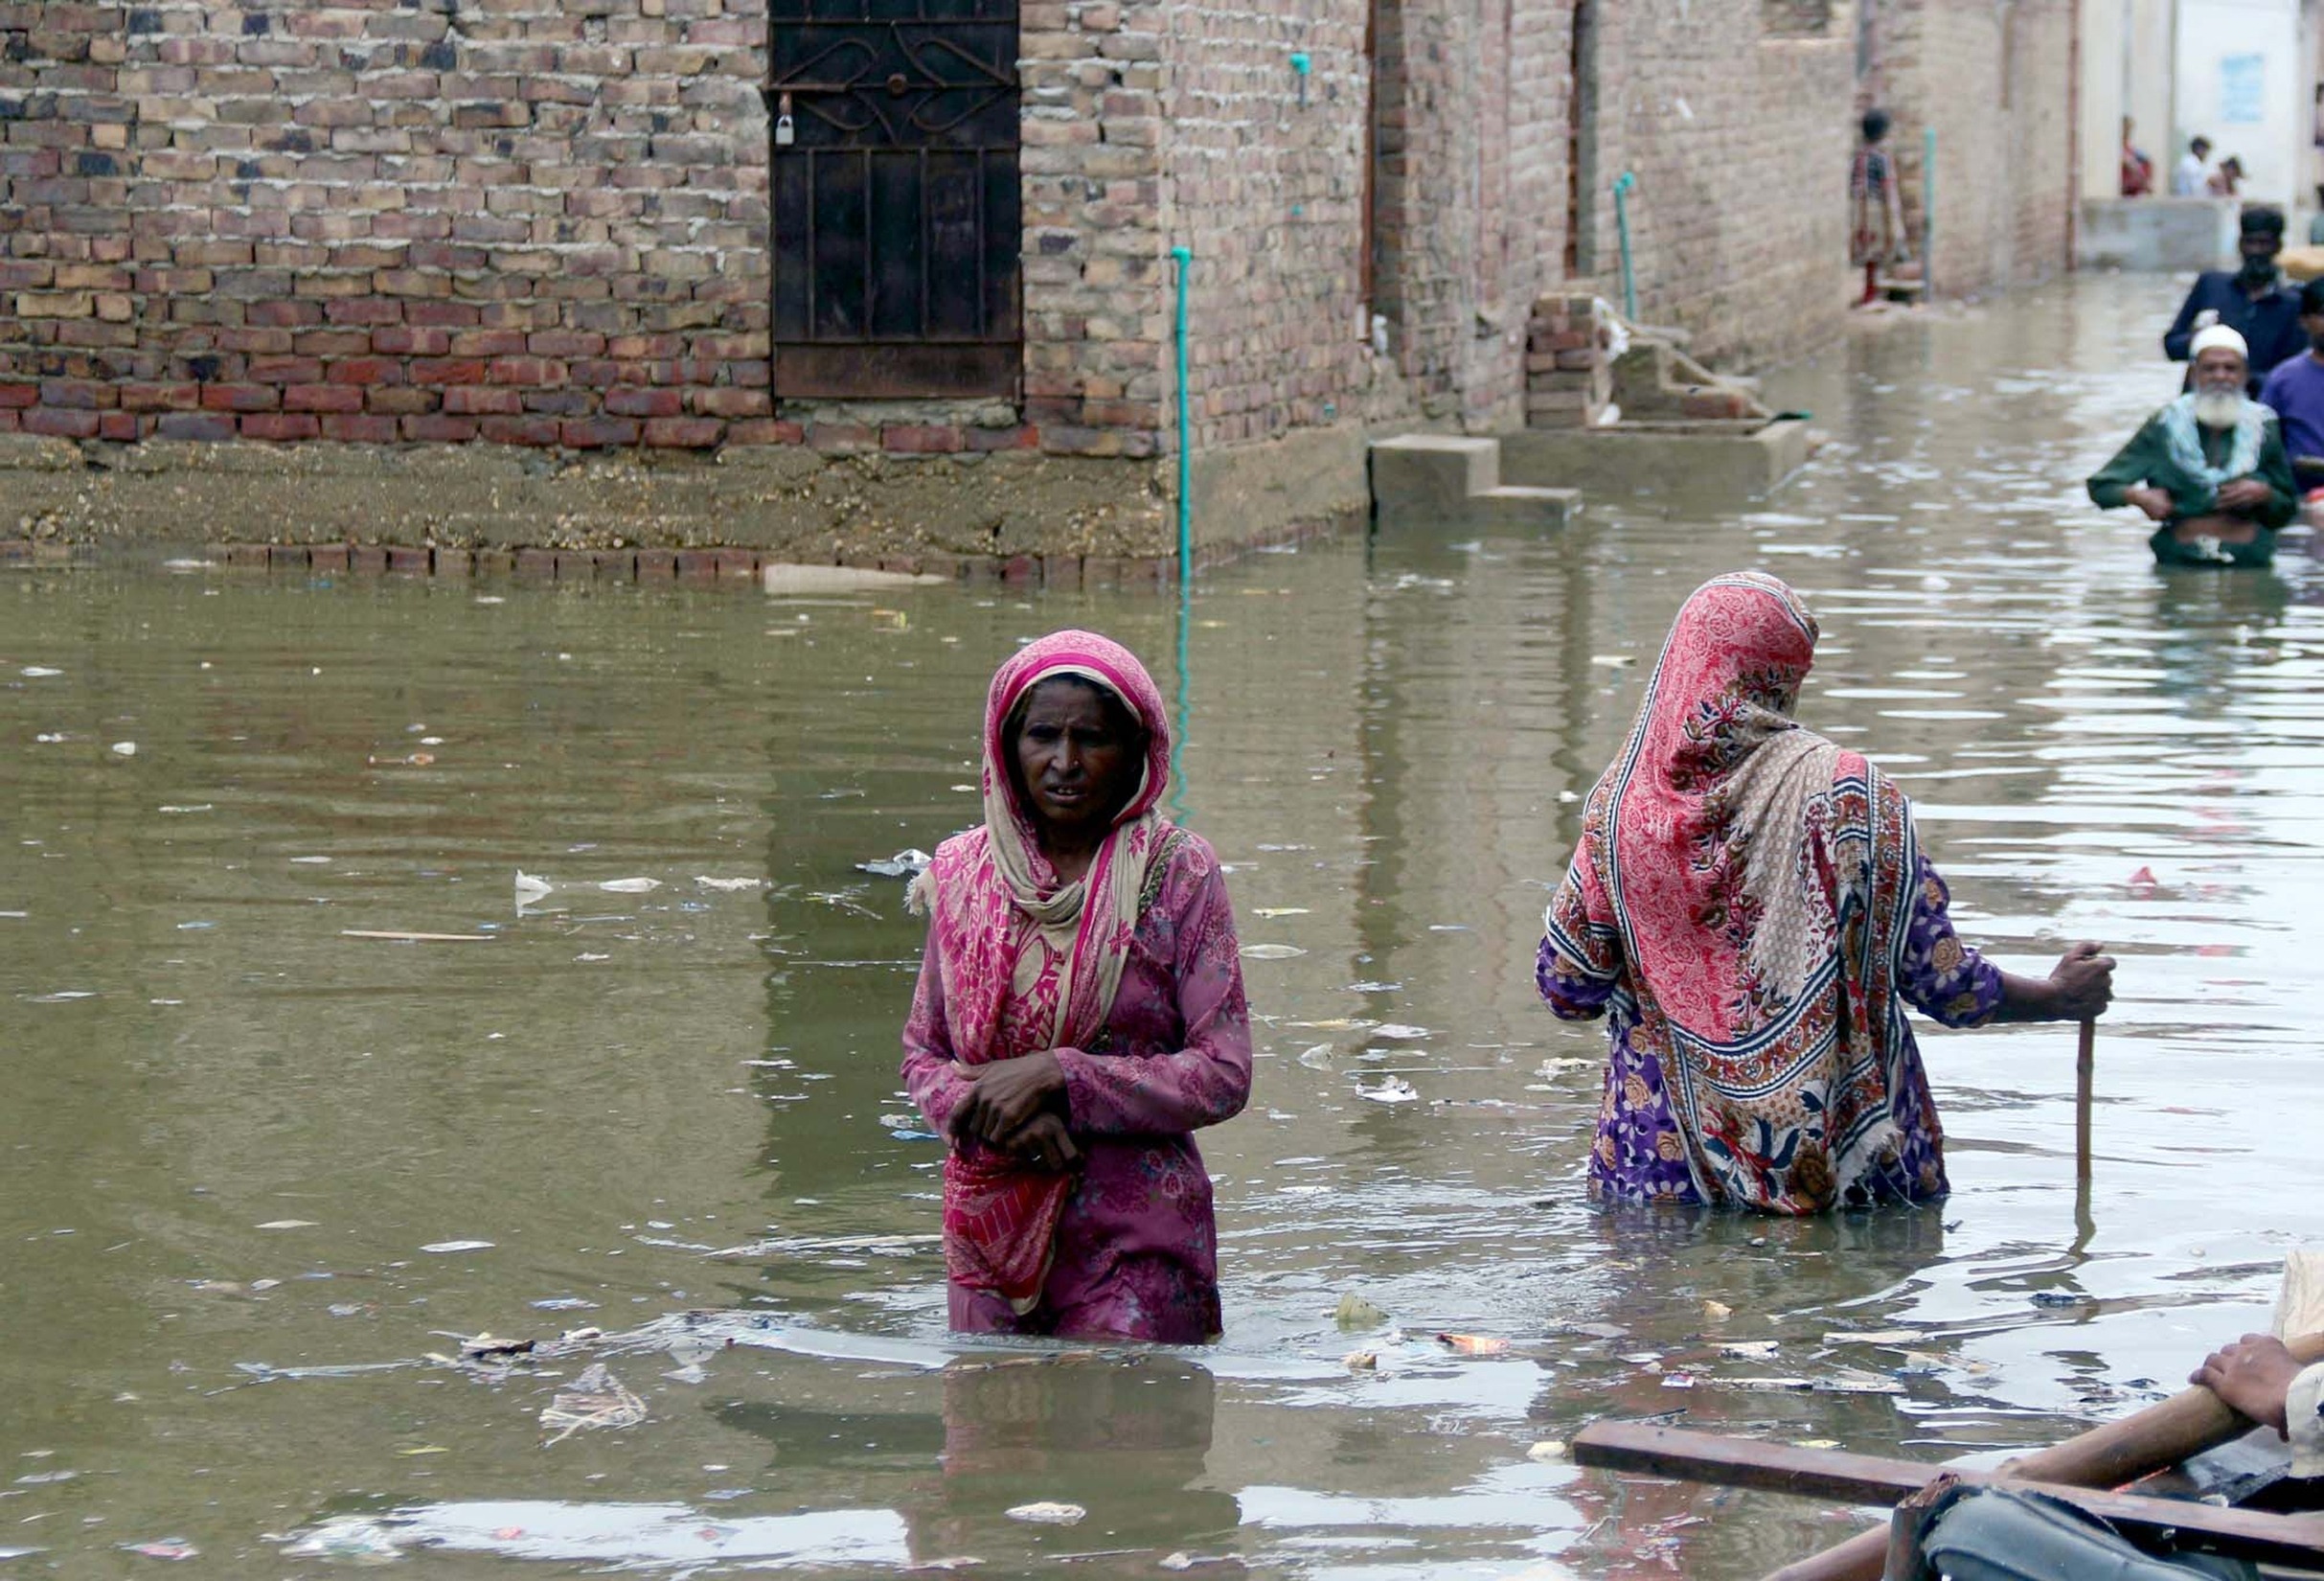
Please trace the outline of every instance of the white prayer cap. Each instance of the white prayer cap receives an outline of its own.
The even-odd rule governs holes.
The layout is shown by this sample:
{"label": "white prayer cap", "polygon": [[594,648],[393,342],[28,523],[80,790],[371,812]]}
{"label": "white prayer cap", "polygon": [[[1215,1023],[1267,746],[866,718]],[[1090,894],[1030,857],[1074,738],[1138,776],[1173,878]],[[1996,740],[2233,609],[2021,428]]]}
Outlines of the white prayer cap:
{"label": "white prayer cap", "polygon": [[2239,358],[2248,361],[2248,347],[2245,338],[2234,329],[2221,324],[2215,323],[2199,332],[2190,342],[2189,357],[2191,361],[2199,357],[2207,350],[2222,348],[2232,351]]}

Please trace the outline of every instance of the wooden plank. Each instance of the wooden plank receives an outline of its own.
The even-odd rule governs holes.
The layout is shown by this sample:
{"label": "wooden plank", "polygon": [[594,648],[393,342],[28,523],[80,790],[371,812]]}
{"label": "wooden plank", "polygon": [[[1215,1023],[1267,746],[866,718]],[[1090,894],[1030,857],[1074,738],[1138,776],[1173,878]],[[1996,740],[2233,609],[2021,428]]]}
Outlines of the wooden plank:
{"label": "wooden plank", "polygon": [[[2051,1447],[2013,1459],[2005,1468],[2016,1476],[2078,1486],[2117,1487],[2247,1432],[2252,1424],[2200,1386]],[[1880,1581],[1888,1551],[1888,1530],[1883,1527],[1866,1531],[1834,1547],[1773,1572],[1766,1581]],[[2286,1342],[2304,1366],[2324,1360],[2324,1333],[2310,1333]]]}
{"label": "wooden plank", "polygon": [[341,936],[349,938],[403,942],[490,942],[497,938],[498,934],[479,933],[458,934],[403,930],[342,929]]}
{"label": "wooden plank", "polygon": [[1579,1464],[1857,1503],[1894,1504],[1918,1492],[1937,1476],[1951,1476],[1970,1485],[2043,1493],[2129,1530],[2175,1532],[2225,1553],[2266,1562],[2313,1566],[2324,1557],[2324,1516],[2274,1514],[2100,1491],[1906,1460],[1820,1450],[1631,1423],[1601,1422],[1584,1429],[1571,1443],[1572,1458]]}

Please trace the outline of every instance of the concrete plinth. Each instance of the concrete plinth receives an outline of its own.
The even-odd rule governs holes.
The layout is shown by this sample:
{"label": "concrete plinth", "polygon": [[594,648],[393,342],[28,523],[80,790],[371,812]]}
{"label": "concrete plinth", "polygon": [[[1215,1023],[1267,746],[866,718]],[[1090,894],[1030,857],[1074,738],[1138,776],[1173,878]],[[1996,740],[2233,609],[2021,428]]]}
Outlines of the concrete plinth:
{"label": "concrete plinth", "polygon": [[2078,263],[2085,267],[2111,267],[2146,271],[2195,270],[2229,267],[2237,254],[2238,205],[2232,199],[2144,197],[2085,199],[2077,242]]}
{"label": "concrete plinth", "polygon": [[1679,490],[1725,499],[1756,498],[1770,493],[1806,461],[1809,449],[1807,425],[1785,418],[1755,426],[1704,424],[1633,428],[1626,425],[1586,429],[1531,429],[1502,437],[1500,456],[1501,474],[1514,484],[1578,491],[1584,495],[1617,496]]}
{"label": "concrete plinth", "polygon": [[1374,443],[1370,458],[1373,498],[1377,518],[1383,528],[1420,527],[1528,532],[1560,528],[1579,508],[1579,496],[1572,489],[1501,483],[1501,439],[1417,433]]}

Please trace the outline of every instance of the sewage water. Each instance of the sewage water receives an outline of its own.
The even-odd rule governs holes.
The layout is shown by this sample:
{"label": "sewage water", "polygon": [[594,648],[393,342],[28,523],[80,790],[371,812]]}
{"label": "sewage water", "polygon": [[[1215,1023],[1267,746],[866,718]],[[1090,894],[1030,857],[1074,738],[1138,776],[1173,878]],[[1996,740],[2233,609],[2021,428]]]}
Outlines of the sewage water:
{"label": "sewage water", "polygon": [[[1773,499],[1740,508],[1603,500],[1558,537],[1464,541],[1423,528],[1249,560],[1173,599],[948,588],[800,601],[676,589],[263,578],[141,564],[0,578],[0,978],[9,1085],[0,1121],[0,1562],[6,1572],[115,1576],[191,1548],[193,1572],[313,1574],[366,1558],[442,1577],[797,1567],[843,1574],[975,1559],[991,1573],[1752,1577],[1850,1532],[1861,1512],[1591,1474],[1527,1452],[1609,1414],[1939,1458],[2044,1442],[2168,1392],[2210,1346],[2266,1323],[2283,1251],[2323,1232],[2316,979],[2301,931],[2324,882],[2324,568],[2293,538],[2273,575],[2157,572],[2134,525],[2088,510],[2078,482],[2176,382],[2153,350],[2174,282],[2099,278],[1862,334],[1770,384],[1835,440]],[[1538,1006],[1529,978],[1540,910],[1677,603],[1705,575],[1751,564],[1802,585],[1827,630],[1803,716],[1890,767],[1910,792],[1968,937],[2020,972],[2090,936],[2120,954],[2119,997],[2098,1039],[2095,1180],[2074,1183],[2070,1027],[1924,1032],[1957,1189],[1941,1206],[1805,1222],[1591,1213],[1581,1191],[1603,1043]],[[1172,806],[1233,864],[1260,1052],[1249,1111],[1202,1138],[1219,1184],[1228,1336],[1199,1353],[955,1343],[943,1329],[935,1143],[919,1136],[894,1069],[921,930],[860,860],[935,842],[975,816],[972,756],[986,677],[1015,643],[1067,623],[1105,628],[1150,658],[1185,738]],[[592,1361],[609,1368],[643,1421],[562,1430],[540,1419]],[[616,1338],[507,1366],[447,1366],[462,1335],[550,1339],[586,1324]],[[1878,1385],[1897,1392],[1765,1392],[1751,1377]],[[1042,1500],[1084,1507],[1074,1525],[1010,1518]],[[1439,1330],[1508,1340],[1499,1354],[1453,1354]],[[1357,1095],[1393,1072],[1419,1099],[1389,1107]],[[1349,1292],[1387,1315],[1371,1328],[1333,1320]],[[518,870],[553,886],[519,909]]]}

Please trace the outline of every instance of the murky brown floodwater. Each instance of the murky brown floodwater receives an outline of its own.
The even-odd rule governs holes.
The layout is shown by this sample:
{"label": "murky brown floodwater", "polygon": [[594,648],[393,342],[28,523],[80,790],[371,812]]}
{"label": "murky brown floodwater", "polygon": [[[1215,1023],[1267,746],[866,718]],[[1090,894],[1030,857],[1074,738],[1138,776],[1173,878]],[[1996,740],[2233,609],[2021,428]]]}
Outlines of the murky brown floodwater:
{"label": "murky brown floodwater", "polygon": [[[852,1571],[973,1557],[991,1573],[1154,1574],[1168,1555],[1307,1576],[1759,1574],[1852,1525],[1812,1504],[1613,1481],[1525,1454],[1608,1412],[1940,1455],[2042,1440],[2168,1389],[2211,1343],[2262,1322],[2283,1249],[2324,1229],[2315,1179],[2323,1019],[2299,925],[2324,890],[2324,571],[2294,539],[2275,576],[2157,573],[2135,528],[2086,510],[2077,480],[2174,382],[2152,354],[2171,283],[2096,278],[2002,307],[1869,334],[1773,384],[1838,438],[1803,478],[1746,516],[1594,504],[1587,525],[1545,541],[1449,542],[1423,532],[1256,560],[1203,583],[1190,607],[1136,597],[920,595],[786,604],[727,593],[281,581],[132,567],[0,578],[0,973],[9,1092],[0,1116],[0,1547],[6,1572],[112,1576],[155,1564],[121,1547],[182,1538],[206,1574],[306,1575],[391,1541],[422,1576],[550,1575],[788,1563]],[[1674,607],[1704,574],[1750,563],[1809,588],[1829,635],[1805,711],[1899,772],[1972,936],[2023,969],[2085,934],[2121,951],[2123,998],[2100,1037],[2097,1184],[2076,1203],[2068,1029],[1926,1034],[1958,1193],[1939,1209],[1801,1224],[1593,1217],[1580,1192],[1601,1034],[1554,1022],[1529,984],[1539,909]],[[935,842],[974,814],[970,761],[985,677],[1014,642],[1068,622],[1102,626],[1146,653],[1185,721],[1179,809],[1230,860],[1247,945],[1287,946],[1248,964],[1264,1053],[1252,1110],[1204,1141],[1221,1198],[1229,1337],[1203,1354],[991,1357],[943,1334],[933,1143],[910,1136],[894,1069],[919,930],[855,860]],[[426,1362],[460,1335],[620,1331],[702,1308],[756,1344],[714,1351],[668,1331],[491,1378]],[[544,1446],[541,1409],[601,1359],[651,1414]],[[1897,1396],[1743,1392],[1717,1379],[1898,1377]],[[1343,1334],[1329,1314],[1353,1290],[1406,1336]],[[488,941],[412,945],[344,937],[347,928],[490,934]],[[1005,1519],[1031,1499],[1086,1504],[1075,1527]],[[1505,1356],[1445,1355],[1440,1328],[1508,1337]],[[1391,1070],[1426,1101],[1391,1108],[1354,1095]],[[1910,1357],[1830,1335],[1917,1329]],[[1721,1358],[1732,1340],[1777,1341],[1773,1359]],[[519,914],[517,869],[556,885]],[[1376,1376],[1342,1370],[1358,1342],[1380,1349]]]}

